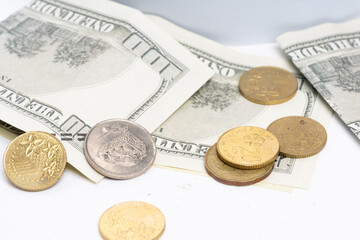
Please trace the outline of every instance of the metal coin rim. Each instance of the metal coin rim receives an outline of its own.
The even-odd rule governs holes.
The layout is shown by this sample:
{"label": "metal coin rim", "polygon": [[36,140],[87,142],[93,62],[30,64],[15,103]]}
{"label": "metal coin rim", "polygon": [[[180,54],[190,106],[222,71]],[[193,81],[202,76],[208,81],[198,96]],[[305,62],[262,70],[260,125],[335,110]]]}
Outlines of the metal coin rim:
{"label": "metal coin rim", "polygon": [[[241,127],[236,127],[229,130],[222,134],[219,138],[216,144],[216,148],[219,158],[228,165],[229,165],[236,168],[243,169],[257,169],[262,168],[274,162],[278,156],[279,154],[280,148],[280,144],[278,140],[274,134],[270,132],[265,129],[259,127],[249,126],[239,126]],[[229,132],[239,128],[248,128],[248,127],[260,129],[269,133],[275,138],[278,143],[278,149],[274,156],[269,159],[266,161],[260,164],[249,165],[239,164],[232,162],[224,157],[223,156],[221,153],[222,152],[220,148],[219,143],[222,137],[223,137]]]}
{"label": "metal coin rim", "polygon": [[[261,176],[261,177],[250,180],[245,182],[246,181],[242,181],[228,180],[223,178],[217,175],[216,172],[212,171],[208,165],[208,151],[212,148],[214,147],[216,152],[216,144],[215,144],[209,148],[205,155],[205,168],[207,173],[214,179],[219,182],[223,184],[234,186],[245,186],[252,185],[261,181],[267,178],[272,172],[274,168],[276,162],[272,163],[272,167]],[[257,169],[241,169],[241,171],[250,171],[255,170]],[[263,168],[269,167],[268,166],[268,165],[264,167]],[[220,158],[218,159],[221,161],[222,161]],[[234,168],[235,170],[239,168]]]}
{"label": "metal coin rim", "polygon": [[315,122],[320,125],[323,130],[325,134],[325,139],[324,143],[320,147],[316,149],[316,151],[311,152],[303,154],[298,154],[286,152],[281,151],[281,145],[280,148],[280,154],[286,157],[293,158],[304,158],[308,157],[313,156],[321,152],[326,145],[327,141],[327,132],[325,128],[322,124],[315,120],[307,117],[301,116],[287,116],[278,119],[274,121],[269,125],[267,129],[269,129],[271,126],[272,125],[278,121],[287,118],[291,118],[295,117],[298,118],[302,118],[309,119]]}
{"label": "metal coin rim", "polygon": [[[104,176],[112,179],[121,180],[126,180],[130,179],[135,178],[144,174],[145,173],[152,167],[157,155],[156,146],[151,135],[144,127],[139,124],[135,122],[119,118],[112,118],[114,119],[109,119],[102,121],[98,123],[93,127],[91,129],[86,136],[83,147],[84,149],[84,154],[87,161],[92,168],[99,173]],[[111,122],[112,121],[118,121],[127,122],[135,125],[140,128],[148,134],[150,139],[151,139],[154,155],[150,163],[147,167],[142,169],[141,171],[135,172],[131,175],[123,176],[118,175],[107,172],[100,167],[93,161],[92,160],[88,151],[88,139],[92,131],[99,125],[107,122]]]}
{"label": "metal coin rim", "polygon": [[101,222],[105,214],[110,211],[114,208],[118,206],[119,205],[127,203],[143,203],[149,205],[150,205],[158,210],[158,211],[161,215],[164,221],[164,225],[161,232],[160,232],[158,236],[157,236],[152,240],[156,240],[160,239],[164,232],[166,227],[166,220],[165,216],[161,210],[157,207],[152,204],[146,202],[140,201],[126,201],[114,205],[104,211],[99,220],[98,225],[99,232],[102,238],[106,240],[113,240],[106,237],[101,230]]}
{"label": "metal coin rim", "polygon": [[[65,148],[60,140],[56,137],[46,132],[40,131],[30,131],[22,134],[17,137],[12,141],[11,141],[6,150],[3,157],[3,165],[4,171],[9,181],[16,187],[20,189],[25,191],[32,192],[42,191],[50,188],[57,184],[62,176],[66,168],[67,162],[67,154]],[[60,171],[58,176],[53,183],[46,186],[34,188],[27,188],[23,186],[18,184],[8,175],[6,165],[6,157],[8,153],[10,146],[14,143],[25,134],[33,134],[36,133],[41,133],[49,136],[53,138],[58,142],[62,149],[64,154],[64,159],[65,163]]]}
{"label": "metal coin rim", "polygon": [[[298,90],[298,82],[294,74],[287,70],[279,67],[271,66],[260,66],[262,67],[257,67],[253,68],[246,72],[240,77],[238,86],[241,94],[243,97],[252,102],[263,105],[274,105],[286,102],[293,98],[296,94]],[[284,71],[289,73],[294,77],[297,87],[296,87],[294,92],[293,92],[288,96],[284,98],[273,100],[267,101],[263,101],[256,99],[252,98],[245,93],[241,88],[241,79],[250,71],[254,69],[258,69],[260,68],[273,68]]]}

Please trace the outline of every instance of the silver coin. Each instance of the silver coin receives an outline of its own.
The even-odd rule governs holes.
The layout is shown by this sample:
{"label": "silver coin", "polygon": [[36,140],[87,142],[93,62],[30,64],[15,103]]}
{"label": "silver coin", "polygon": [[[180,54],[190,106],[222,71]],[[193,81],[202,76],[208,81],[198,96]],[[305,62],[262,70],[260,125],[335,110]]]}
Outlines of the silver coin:
{"label": "silver coin", "polygon": [[127,120],[119,119],[110,119],[99,123],[92,128],[85,139],[84,151],[86,158],[89,163],[96,171],[105,176],[114,179],[130,179],[141,175],[147,171],[152,165],[156,156],[156,147],[151,135],[147,130],[138,124]]}

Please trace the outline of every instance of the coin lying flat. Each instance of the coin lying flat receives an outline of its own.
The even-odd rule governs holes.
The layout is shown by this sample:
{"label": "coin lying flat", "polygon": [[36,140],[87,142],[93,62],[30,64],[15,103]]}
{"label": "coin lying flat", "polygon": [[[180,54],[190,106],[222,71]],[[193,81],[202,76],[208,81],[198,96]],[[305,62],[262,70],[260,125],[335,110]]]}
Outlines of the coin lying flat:
{"label": "coin lying flat", "polygon": [[242,95],[247,99],[251,101],[259,104],[270,105],[277,104],[285,102],[289,100],[296,94],[298,87],[298,83],[296,77],[290,72],[280,68],[276,67],[265,66],[261,67],[254,68],[244,73],[241,77],[239,81],[239,88]]}
{"label": "coin lying flat", "polygon": [[84,150],[86,158],[90,165],[99,173],[107,177],[115,179],[128,179],[136,177],[146,172],[152,165],[156,156],[156,147],[151,135],[147,130],[138,124],[130,121],[119,119],[111,119],[99,123],[90,130],[85,140]]}
{"label": "coin lying flat", "polygon": [[280,153],[283,155],[288,157],[299,158],[309,157],[318,153],[322,150],[326,143],[327,138],[327,134],[325,128],[321,124],[316,121],[309,118],[298,116],[289,116],[277,120],[270,124],[267,130],[273,133],[278,139],[280,143]]}
{"label": "coin lying flat", "polygon": [[124,202],[116,205],[108,209],[101,217],[99,223],[99,230],[103,239],[108,240],[152,240],[159,239],[164,231],[165,227],[165,218],[161,211],[153,205],[143,202],[129,201],[131,202]]}
{"label": "coin lying flat", "polygon": [[219,139],[217,143],[217,151],[220,158],[222,160],[227,164],[234,167],[242,169],[252,169],[261,168],[274,162],[279,152],[279,143],[276,137],[270,132],[264,129],[256,127],[247,127],[238,127],[225,132]]}
{"label": "coin lying flat", "polygon": [[216,145],[214,145],[207,150],[205,157],[205,168],[208,174],[216,180],[220,182],[228,185],[243,186],[254,184],[264,179],[271,174],[274,167],[274,163],[268,165],[262,168],[256,169],[245,169],[247,170],[235,168],[225,164],[218,156],[216,149]]}
{"label": "coin lying flat", "polygon": [[4,155],[4,170],[9,180],[18,188],[29,191],[39,191],[47,189],[53,186],[61,177],[65,169],[67,161],[67,158],[65,150],[61,142],[53,135],[43,132],[34,131],[25,133],[14,139],[9,145]]}

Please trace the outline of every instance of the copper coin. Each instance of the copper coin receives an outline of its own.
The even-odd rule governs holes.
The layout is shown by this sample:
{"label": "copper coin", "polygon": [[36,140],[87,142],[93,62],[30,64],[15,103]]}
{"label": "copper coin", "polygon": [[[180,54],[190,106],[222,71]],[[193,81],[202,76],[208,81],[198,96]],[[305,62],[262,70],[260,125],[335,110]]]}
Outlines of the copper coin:
{"label": "copper coin", "polygon": [[99,173],[107,177],[115,179],[128,179],[136,177],[146,172],[152,165],[156,156],[156,147],[151,135],[147,130],[138,124],[127,120],[119,119],[111,119],[99,123],[92,128],[88,134],[85,140],[84,150],[86,158],[90,165]]}
{"label": "copper coin", "polygon": [[216,145],[218,154],[221,160],[222,160],[227,164],[240,169],[252,169],[261,168],[274,162],[278,155],[279,151],[279,143],[276,137],[270,132],[264,129],[257,127],[244,126],[240,127],[234,128],[224,133],[219,139]]}
{"label": "copper coin", "polygon": [[256,169],[246,170],[242,169],[234,168],[224,163],[218,156],[216,149],[216,145],[214,145],[207,150],[205,157],[205,168],[207,172],[211,177],[220,182],[227,185],[244,186],[254,184],[264,179],[270,175],[274,167],[275,162],[262,168]]}
{"label": "copper coin", "polygon": [[9,180],[17,187],[23,190],[30,191],[39,191],[47,189],[56,184],[63,174],[67,163],[67,158],[65,149],[59,139],[48,133],[37,131],[31,131],[23,134],[14,139],[9,145],[4,155],[4,170]]}
{"label": "copper coin", "polygon": [[270,105],[282,103],[287,101],[291,99],[296,94],[298,87],[298,83],[296,77],[290,72],[286,70],[276,67],[265,66],[261,67],[254,68],[244,73],[241,77],[239,81],[239,88],[242,95],[247,99],[251,101],[259,104]]}
{"label": "copper coin", "polygon": [[99,223],[99,230],[103,239],[108,240],[119,240],[123,239],[140,240],[155,240],[160,238],[164,231],[165,227],[165,217],[159,209],[152,205],[144,202],[131,201],[129,202],[124,202],[116,205],[108,209],[101,217]]}
{"label": "copper coin", "polygon": [[312,119],[300,116],[289,116],[277,120],[270,124],[267,130],[273,133],[278,139],[280,143],[280,153],[283,155],[288,157],[299,158],[309,157],[318,153],[323,149],[326,143],[327,139],[327,134],[325,128],[321,124],[316,121]]}

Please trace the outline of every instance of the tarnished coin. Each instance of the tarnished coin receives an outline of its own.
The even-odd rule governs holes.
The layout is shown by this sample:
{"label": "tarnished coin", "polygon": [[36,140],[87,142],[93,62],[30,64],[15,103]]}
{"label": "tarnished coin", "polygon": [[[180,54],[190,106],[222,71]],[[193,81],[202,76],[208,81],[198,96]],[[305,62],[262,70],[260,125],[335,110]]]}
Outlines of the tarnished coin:
{"label": "tarnished coin", "polygon": [[147,130],[138,124],[133,122],[121,119],[111,119],[99,123],[90,130],[85,140],[84,149],[86,158],[90,165],[99,173],[107,177],[115,179],[128,179],[136,177],[146,172],[152,165],[156,156],[156,147],[151,135]]}
{"label": "tarnished coin", "polygon": [[161,211],[153,205],[143,202],[129,201],[131,202],[124,202],[116,205],[108,209],[101,217],[99,223],[99,230],[103,239],[108,240],[156,240],[160,238],[164,231],[165,227],[165,218]]}
{"label": "tarnished coin", "polygon": [[67,161],[67,158],[65,150],[61,142],[53,135],[43,132],[34,131],[25,133],[14,139],[9,145],[4,155],[4,169],[7,176],[12,183],[18,188],[29,191],[39,191],[47,189],[53,186],[61,177],[65,169]]}
{"label": "tarnished coin", "polygon": [[241,77],[239,81],[239,88],[242,95],[247,99],[251,101],[259,104],[270,105],[282,103],[287,101],[293,97],[296,93],[298,88],[298,83],[296,77],[290,72],[280,68],[276,67],[265,66],[261,67],[254,68],[244,73]]}
{"label": "tarnished coin", "polygon": [[254,169],[261,168],[274,162],[278,155],[279,151],[279,143],[276,137],[272,133],[261,128],[245,126],[246,127],[240,127],[234,128],[224,133],[219,139],[217,143],[217,151],[220,158],[222,160],[229,165],[242,169]]}
{"label": "tarnished coin", "polygon": [[298,116],[289,116],[277,120],[270,124],[267,130],[271,132],[278,138],[280,145],[280,153],[283,155],[288,157],[299,158],[309,157],[318,153],[322,150],[326,143],[327,138],[327,134],[325,128],[321,124],[316,121],[309,118]]}
{"label": "tarnished coin", "polygon": [[224,163],[218,156],[216,149],[216,145],[214,145],[207,150],[205,157],[205,168],[208,174],[216,180],[220,182],[228,185],[243,186],[254,184],[264,179],[271,174],[272,170],[274,167],[274,163],[268,165],[262,168],[256,169],[240,169],[232,167]]}

